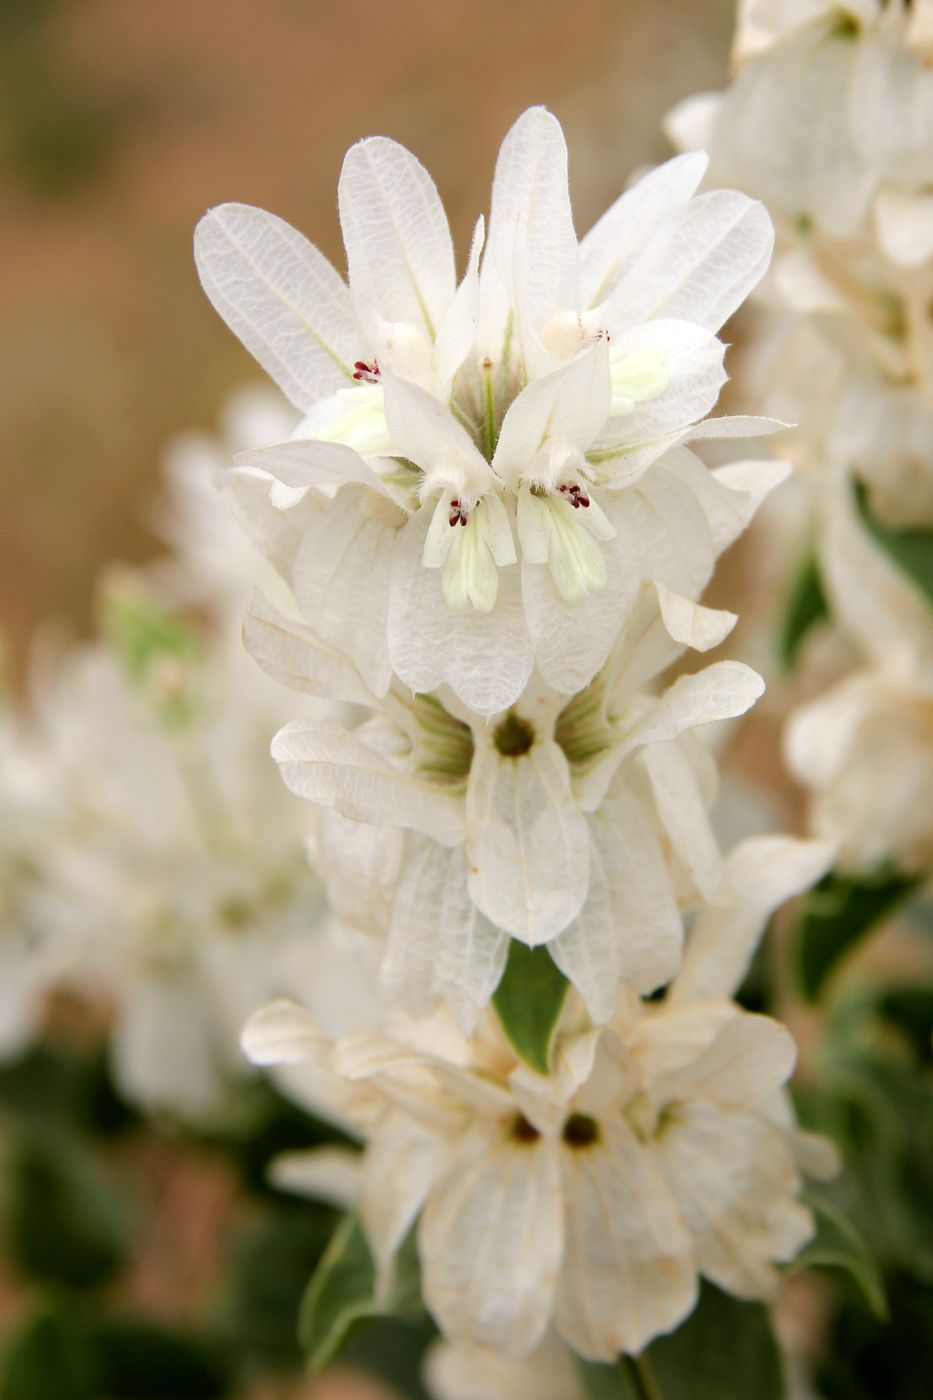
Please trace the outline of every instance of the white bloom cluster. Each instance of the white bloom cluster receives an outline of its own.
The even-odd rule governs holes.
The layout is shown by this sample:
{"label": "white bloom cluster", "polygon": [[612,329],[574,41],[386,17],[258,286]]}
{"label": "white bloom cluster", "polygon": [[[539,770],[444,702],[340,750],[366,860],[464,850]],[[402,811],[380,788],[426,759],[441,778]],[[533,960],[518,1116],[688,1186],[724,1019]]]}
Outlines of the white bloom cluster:
{"label": "white bloom cluster", "polygon": [[[2,810],[3,911],[0,1052],[15,1053],[32,1039],[45,992],[61,986],[104,999],[113,1007],[113,1064],[116,1081],[128,1099],[142,1108],[204,1122],[236,1108],[235,1090],[247,1069],[238,1046],[240,1027],[254,1009],[302,979],[321,903],[320,884],[307,862],[307,809],[284,791],[268,755],[269,735],[285,717],[281,693],[244,657],[239,637],[242,610],[260,570],[211,478],[225,455],[224,444],[188,439],[170,447],[170,505],[161,511],[164,530],[176,551],[144,571],[115,573],[102,584],[100,639],[64,649],[39,649],[29,723],[4,718]],[[229,409],[235,448],[295,420],[276,395],[239,394]]]}
{"label": "white bloom cluster", "polygon": [[[744,713],[763,688],[750,668],[727,660],[659,685],[659,677],[690,648],[701,653],[723,641],[736,618],[698,603],[716,562],[787,468],[769,459],[707,469],[693,445],[770,431],[769,419],[709,417],[725,377],[718,329],[765,273],[773,228],[760,203],[729,189],[696,194],[707,161],[695,153],[673,159],[627,190],[579,244],[572,224],[564,136],[550,113],[532,108],[509,131],[498,158],[488,227],[479,220],[464,276],[458,284],[448,223],[432,180],[411,153],[386,138],[365,139],[347,153],[338,188],[349,283],[299,234],[270,213],[235,204],[209,211],[195,235],[199,275],[213,304],[303,415],[291,437],[242,453],[232,475],[245,525],[279,574],[277,603],[257,594],[245,623],[246,646],[274,679],[347,708],[342,719],[297,718],[271,746],[287,786],[319,807],[314,850],[348,949],[334,992],[322,971],[308,1003],[276,1002],[249,1022],[244,1046],[299,1097],[364,1140],[364,1159],[282,1163],[292,1183],[341,1199],[357,1197],[383,1291],[390,1287],[396,1251],[416,1221],[425,1300],[450,1344],[515,1357],[533,1352],[552,1325],[580,1356],[606,1360],[676,1326],[694,1305],[699,1273],[742,1297],[766,1297],[813,1225],[797,1198],[800,1165],[825,1168],[824,1154],[795,1133],[782,1091],[795,1057],[786,1031],[732,1001],[768,912],[827,868],[831,847],[770,837],[721,855],[708,818],[717,772],[696,728]],[[523,957],[562,989],[538,1045],[529,1048],[513,1010],[548,1016]],[[356,930],[376,937],[373,981]]]}
{"label": "white bloom cluster", "polygon": [[[887,861],[921,874],[933,869],[933,815],[924,795],[933,767],[933,643],[929,568],[918,559],[933,521],[933,20],[930,0],[777,3],[749,0],[741,6],[736,45],[737,77],[726,93],[689,99],[669,119],[677,144],[708,147],[714,174],[762,197],[775,218],[780,240],[764,297],[771,311],[755,355],[776,412],[800,425],[787,447],[811,484],[818,560],[831,616],[854,659],[838,684],[791,719],[786,752],[794,775],[811,790],[813,829],[838,841],[843,864],[865,870]],[[913,531],[914,570],[906,572],[887,556],[878,535]]]}

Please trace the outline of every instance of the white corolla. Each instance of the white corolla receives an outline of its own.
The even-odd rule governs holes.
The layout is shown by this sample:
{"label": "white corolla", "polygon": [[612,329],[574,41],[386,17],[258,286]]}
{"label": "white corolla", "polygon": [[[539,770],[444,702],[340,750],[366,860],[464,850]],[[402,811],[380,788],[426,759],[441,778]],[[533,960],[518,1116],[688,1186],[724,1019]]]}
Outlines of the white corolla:
{"label": "white corolla", "polygon": [[[516,1357],[533,1351],[551,1324],[578,1355],[603,1361],[644,1348],[654,1336],[675,1328],[694,1306],[699,1273],[741,1298],[767,1297],[778,1287],[777,1264],[793,1257],[813,1231],[811,1213],[797,1200],[801,1170],[832,1171],[833,1154],[824,1143],[797,1133],[782,1089],[794,1064],[794,1042],[782,1025],[744,1011],[731,1001],[769,911],[825,870],[832,848],[819,844],[767,837],[740,845],[728,859],[728,900],[721,910],[706,909],[696,923],[682,970],[662,1000],[645,1004],[625,989],[607,1026],[594,1028],[571,996],[552,1044],[549,1073],[537,1073],[517,1058],[491,1011],[468,1040],[443,1017],[417,1024],[399,1018],[334,1038],[302,1005],[278,1001],[255,1015],[244,1032],[244,1047],[255,1063],[280,1066],[283,1085],[360,1134],[367,1146],[362,1160],[347,1159],[343,1181],[357,1198],[373,1254],[383,1276],[390,1274],[394,1253],[416,1220],[425,1301],[447,1339],[459,1346],[478,1346]],[[337,1162],[332,1151],[283,1162],[281,1179],[297,1189],[332,1192]]]}
{"label": "white corolla", "polygon": [[761,206],[732,190],[695,195],[707,162],[698,154],[673,159],[624,194],[578,246],[568,196],[566,150],[559,124],[544,109],[531,109],[509,131],[498,159],[487,239],[480,220],[465,277],[457,286],[449,227],[433,182],[414,157],[391,140],[371,137],[350,149],[340,178],[339,205],[349,268],[349,287],[304,237],[270,215],[238,204],[206,214],[195,237],[199,274],[215,306],[305,416],[291,440],[245,455],[245,461],[279,478],[287,502],[295,489],[318,491],[321,510],[305,532],[294,578],[297,601],[306,620],[328,641],[346,648],[374,693],[384,694],[393,672],[420,693],[447,684],[478,713],[495,714],[516,701],[537,664],[546,681],[566,695],[584,687],[603,664],[644,578],[697,597],[715,561],[715,480],[685,445],[693,438],[750,436],[767,429],[761,420],[708,419],[725,377],[716,331],[765,272],[772,247],[771,223]]}
{"label": "white corolla", "polygon": [[424,1015],[444,996],[462,1024],[470,1025],[499,982],[511,936],[531,946],[547,943],[558,966],[577,984],[595,1017],[606,1019],[621,978],[646,994],[670,978],[678,966],[682,941],[681,908],[721,894],[720,857],[705,814],[716,785],[709,758],[691,731],[700,725],[744,713],[764,688],[757,674],[741,663],[721,662],[676,680],[658,697],[649,685],[689,643],[702,648],[721,640],[735,616],[711,611],[660,588],[645,589],[610,663],[588,689],[570,701],[541,684],[527,691],[519,704],[489,720],[394,685],[378,702],[347,660],[257,598],[246,621],[246,644],[270,675],[312,693],[327,693],[367,707],[370,716],[352,730],[314,718],[294,721],[277,734],[271,750],[291,791],[326,808],[318,833],[319,864],[338,916],[387,939],[382,977],[411,1011]]}

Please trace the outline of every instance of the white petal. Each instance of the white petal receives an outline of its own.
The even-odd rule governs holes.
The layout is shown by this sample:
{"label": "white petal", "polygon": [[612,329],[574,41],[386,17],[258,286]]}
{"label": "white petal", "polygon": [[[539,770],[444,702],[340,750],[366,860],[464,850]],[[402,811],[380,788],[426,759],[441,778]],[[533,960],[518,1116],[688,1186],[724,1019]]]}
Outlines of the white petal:
{"label": "white petal", "polygon": [[367,1148],[360,1200],[361,1217],[377,1268],[377,1296],[385,1296],[390,1288],[393,1258],[415,1220],[435,1180],[443,1168],[449,1154],[449,1147],[444,1138],[399,1114],[394,1114],[390,1123],[381,1125],[380,1131]]}
{"label": "white petal", "polygon": [[676,742],[648,744],[640,753],[639,762],[648,775],[659,817],[676,855],[685,868],[694,886],[706,902],[716,902],[722,894],[723,868],[719,849],[709,821],[695,772],[682,748]]}
{"label": "white petal", "polygon": [[567,760],[554,741],[535,742],[527,753],[514,757],[501,756],[490,738],[476,746],[466,800],[471,896],[491,922],[533,946],[558,934],[579,912],[587,890],[589,843],[586,822],[571,796]]}
{"label": "white petal", "polygon": [[813,884],[831,865],[836,849],[828,842],[796,840],[788,837],[760,837],[741,842],[728,857],[727,878],[732,895],[729,908],[704,911],[693,925],[682,967],[668,994],[671,1004],[731,997],[742,981],[767,919],[782,902]]}
{"label": "white petal", "polygon": [[359,1152],[346,1148],[329,1146],[303,1151],[294,1151],[283,1153],[273,1159],[269,1172],[269,1182],[278,1189],[308,1197],[331,1204],[342,1210],[352,1209],[357,1201],[361,1185],[362,1156]]}
{"label": "white petal", "polygon": [[308,526],[294,564],[293,583],[296,601],[303,616],[326,642],[348,655],[375,696],[384,694],[390,683],[392,670],[388,656],[387,611],[390,572],[404,515],[396,507],[367,492],[365,488],[353,485],[342,488],[324,512]]}
{"label": "white petal", "polygon": [[305,1008],[294,1002],[282,999],[268,1004],[252,1015],[243,1030],[241,1044],[246,1057],[256,1065],[300,1064],[304,1063],[321,1064],[329,1048],[329,1041]]}
{"label": "white petal", "polygon": [[600,461],[609,451],[620,452],[628,445],[641,446],[653,440],[660,440],[705,417],[714,407],[727,376],[723,367],[724,346],[711,331],[684,321],[659,319],[625,332],[613,340],[611,367],[616,393],[615,404],[624,390],[626,370],[635,377],[641,365],[656,366],[659,388],[639,400],[636,386],[632,407],[622,415],[610,417],[602,432],[596,450]]}
{"label": "white petal", "polygon": [[530,1144],[511,1140],[504,1131],[478,1125],[462,1139],[449,1172],[434,1187],[418,1228],[425,1302],[444,1333],[456,1343],[489,1346],[508,1355],[520,1355],[530,1350],[543,1335],[549,1318],[562,1250],[562,1218],[557,1162],[552,1143],[543,1137]]}
{"label": "white petal", "polygon": [[674,1201],[650,1157],[623,1121],[600,1123],[601,1140],[587,1149],[562,1148],[561,1157],[567,1236],[555,1318],[558,1331],[578,1355],[590,1360],[613,1362],[620,1351],[639,1353],[656,1335],[672,1330],[690,1311],[696,1299],[696,1273],[688,1239]]}
{"label": "white petal", "polygon": [[479,1009],[489,1002],[504,969],[509,943],[508,935],[493,926],[477,909],[468,892],[466,851],[462,846],[447,849],[430,839],[411,838],[394,906],[381,973],[382,984],[414,1015],[422,1018],[434,1010],[439,998],[446,999],[459,1025],[471,1031]]}
{"label": "white petal", "polygon": [[556,310],[577,307],[578,252],[569,199],[566,146],[559,122],[541,106],[527,110],[511,128],[500,149],[493,186],[488,238],[481,276],[483,345],[498,356],[511,310],[516,307],[519,292],[531,334],[537,332]]}
{"label": "white petal", "polygon": [[919,267],[933,258],[933,194],[886,189],[880,192],[874,206],[875,222],[879,241],[886,256],[896,263],[908,267]]}
{"label": "white petal", "polygon": [[424,542],[432,512],[424,508],[399,533],[393,561],[388,606],[388,642],[393,667],[401,680],[416,692],[428,692],[447,682],[463,702],[480,715],[488,716],[506,710],[523,691],[533,668],[533,655],[525,623],[518,566],[500,568],[496,603],[488,614],[471,608],[454,613],[445,600],[439,571],[423,567]]}
{"label": "white petal", "polygon": [[709,1104],[680,1105],[651,1147],[659,1169],[665,1173],[693,1239],[700,1271],[720,1287],[742,1298],[767,1298],[777,1287],[778,1277],[774,1264],[792,1258],[814,1231],[811,1213],[790,1198],[799,1185],[795,1166],[779,1129],[757,1117],[722,1112]]}
{"label": "white petal", "polygon": [[669,687],[653,707],[625,736],[620,745],[620,752],[624,755],[645,744],[670,741],[685,731],[706,723],[737,716],[745,713],[764,691],[764,682],[758,674],[743,663],[723,660],[698,672],[682,676]]}
{"label": "white petal", "polygon": [[276,681],[318,697],[366,705],[372,702],[372,696],[354,667],[343,655],[324,644],[309,631],[279,613],[258,591],[251,600],[243,625],[243,638],[246,648],[264,671]]}
{"label": "white petal", "polygon": [[681,214],[644,250],[601,308],[593,312],[613,334],[658,316],[690,321],[714,333],[737,308],[767,270],[773,244],[773,226],[764,206],[735,191],[717,190],[693,198]]}
{"label": "white petal", "polygon": [[475,489],[477,495],[494,481],[489,469],[469,434],[438,399],[418,386],[386,372],[381,378],[384,384],[386,417],[392,439],[400,453],[421,468],[429,477],[429,488],[436,482],[447,484],[458,495],[467,486]]}
{"label": "white petal", "polygon": [[305,412],[321,397],[352,381],[351,365],[361,350],[360,335],[347,286],[323,256],[302,235],[276,216],[246,205],[226,204],[209,211],[200,221],[195,236],[195,256],[202,285],[215,308],[291,401]]}
{"label": "white petal", "polygon": [[398,883],[405,839],[404,833],[397,829],[360,823],[329,809],[320,814],[313,865],[325,883],[328,901],[336,917],[350,927],[371,935],[384,933],[388,927],[392,901]]}
{"label": "white petal", "polygon": [[285,485],[296,488],[322,485],[341,485],[351,483],[363,485],[382,494],[389,495],[378,476],[363,458],[351,448],[341,443],[330,443],[314,440],[293,439],[286,442],[248,451],[237,455],[237,463],[253,466],[267,472]]}
{"label": "white petal", "polygon": [[414,156],[396,142],[382,137],[371,137],[351,147],[344,160],[338,188],[338,204],[348,263],[351,291],[362,325],[372,326],[376,316],[387,322],[408,322],[423,329],[432,341],[455,291],[454,252],[445,213],[432,178]]}
{"label": "white petal", "polygon": [[694,194],[706,170],[708,159],[704,151],[676,157],[655,168],[622,194],[580,242],[581,303],[588,308],[605,299],[655,233],[660,223]]}
{"label": "white petal", "polygon": [[392,768],[387,761],[352,734],[329,722],[302,719],[285,726],[273,739],[271,751],[288,789],[306,800],[333,807],[353,820],[394,825],[421,830],[450,846],[463,838],[463,800],[416,778]]}
{"label": "white petal", "polygon": [[682,926],[670,879],[648,813],[633,795],[623,789],[617,796],[605,800],[598,811],[589,818],[590,848],[588,896],[577,919],[548,945],[554,961],[579,990],[594,1021],[605,1022],[614,1009],[619,981],[624,979],[641,994],[648,994],[669,979],[677,968],[682,944]]}
{"label": "white petal", "polygon": [[438,329],[434,353],[435,388],[439,399],[446,400],[454,378],[476,341],[479,306],[479,260],[483,247],[485,235],[484,219],[480,216],[474,231],[467,271]]}
{"label": "white petal", "polygon": [[572,445],[583,452],[601,430],[608,415],[611,388],[608,369],[609,349],[607,342],[601,341],[566,365],[525,388],[512,403],[504,418],[492,464],[495,471],[508,483],[515,484],[520,477],[528,478],[535,454],[548,442]]}
{"label": "white petal", "polygon": [[[677,1070],[657,1082],[656,1093],[672,1100],[705,1099],[721,1108],[741,1111],[757,1106],[785,1084],[792,1074],[796,1059],[796,1048],[793,1038],[784,1026],[764,1015],[737,1014],[726,1021],[703,1052]],[[663,1034],[663,1015],[656,1021],[659,1032]]]}
{"label": "white petal", "polygon": [[655,585],[664,625],[670,636],[680,644],[701,652],[717,647],[733,629],[738,619],[736,614],[723,610],[715,610],[700,605],[682,594],[676,593],[657,581]]}

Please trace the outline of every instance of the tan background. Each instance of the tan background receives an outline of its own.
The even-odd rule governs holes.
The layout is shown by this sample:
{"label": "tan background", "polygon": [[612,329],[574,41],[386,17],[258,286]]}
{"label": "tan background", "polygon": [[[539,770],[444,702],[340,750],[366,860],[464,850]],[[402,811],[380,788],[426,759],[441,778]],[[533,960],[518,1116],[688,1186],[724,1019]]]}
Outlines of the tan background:
{"label": "tan background", "polygon": [[359,136],[383,131],[410,146],[432,170],[447,206],[462,257],[475,216],[486,208],[495,153],[503,132],[526,105],[542,100],[560,116],[568,135],[577,223],[582,232],[617,192],[632,166],[667,154],[658,119],[679,96],[724,81],[732,8],[727,0],[340,0],[6,0],[0,12],[0,412],[3,428],[0,528],[1,630],[19,661],[36,620],[52,614],[87,624],[96,570],[106,558],[138,559],[156,547],[142,526],[155,486],[160,446],[174,430],[211,426],[225,391],[251,374],[251,362],[216,317],[198,288],[190,252],[191,229],[205,206],[233,198],[269,207],[299,226],[342,266],[334,191],[342,153]]}

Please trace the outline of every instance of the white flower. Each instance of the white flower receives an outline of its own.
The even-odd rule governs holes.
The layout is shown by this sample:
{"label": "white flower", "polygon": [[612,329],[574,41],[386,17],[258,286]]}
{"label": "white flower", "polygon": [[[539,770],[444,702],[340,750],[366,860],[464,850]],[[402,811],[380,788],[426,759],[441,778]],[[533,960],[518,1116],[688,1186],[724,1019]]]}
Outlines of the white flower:
{"label": "white flower", "polygon": [[475,711],[491,715],[517,700],[536,662],[548,683],[568,695],[584,686],[602,665],[641,582],[648,577],[696,597],[712,571],[723,506],[704,469],[683,445],[693,437],[749,435],[768,427],[755,419],[705,422],[725,377],[716,331],[764,272],[772,248],[770,223],[759,205],[729,190],[693,197],[706,163],[697,155],[674,159],[625,194],[577,247],[567,191],[566,151],[558,123],[542,109],[531,109],[507,135],[498,160],[486,248],[480,223],[464,280],[457,288],[447,222],[431,179],[409,152],[382,137],[361,142],[347,153],[338,198],[349,266],[349,288],[302,236],[262,211],[227,205],[204,216],[195,241],[200,275],[215,306],[306,416],[292,440],[244,457],[291,488],[317,488],[327,493],[295,559],[295,594],[303,615],[329,643],[346,646],[373,691],[384,694],[393,670],[412,690],[429,691],[446,682]]}
{"label": "white flower", "polygon": [[244,1073],[236,1042],[244,1019],[261,1001],[290,985],[292,953],[311,937],[321,899],[307,860],[304,841],[305,811],[284,792],[268,756],[268,737],[281,718],[277,693],[244,658],[238,668],[224,645],[215,649],[165,612],[139,584],[123,584],[104,614],[110,641],[91,644],[65,656],[39,696],[42,736],[63,794],[64,817],[52,848],[41,851],[47,894],[58,906],[53,940],[57,975],[69,984],[109,995],[115,1005],[114,1073],[128,1097],[148,1108],[201,1117],[223,1110],[229,1089]]}
{"label": "white flower", "polygon": [[742,1298],[768,1297],[777,1286],[776,1264],[793,1257],[813,1231],[810,1213],[797,1202],[799,1160],[822,1172],[834,1167],[826,1146],[796,1134],[781,1089],[793,1067],[794,1047],[787,1030],[767,1018],[743,1012],[729,1000],[745,969],[769,910],[824,871],[831,851],[824,846],[774,838],[747,842],[729,858],[730,903],[721,911],[706,911],[697,923],[682,972],[662,1001],[647,1004],[624,994],[608,1027],[594,1030],[572,1001],[566,1008],[547,1076],[518,1062],[490,1013],[470,1041],[440,1019],[418,1026],[397,1020],[381,1033],[350,1034],[332,1045],[308,1013],[293,1003],[277,1002],[251,1019],[243,1045],[257,1064],[287,1064],[290,1085],[305,1085],[305,1100],[333,1103],[367,1141],[359,1206],[376,1260],[386,1276],[396,1248],[416,1218],[425,1300],[446,1338],[517,1357],[532,1352],[551,1324],[579,1356],[603,1360],[641,1348],[682,1321],[694,1304],[699,1272]]}
{"label": "white flower", "polygon": [[552,1333],[530,1354],[520,1358],[505,1357],[493,1351],[474,1347],[458,1347],[442,1340],[435,1342],[427,1353],[423,1369],[426,1386],[435,1400],[583,1400],[582,1386],[570,1352]]}
{"label": "white flower", "polygon": [[[380,703],[366,693],[362,680],[308,632],[297,629],[257,599],[246,622],[246,643],[270,674],[314,693],[326,689],[377,711],[353,731],[312,719],[295,721],[277,735],[271,748],[290,790],[333,811],[321,823],[317,850],[334,906],[352,924],[387,934],[383,978],[412,1011],[425,1013],[442,997],[468,1025],[499,982],[511,935],[532,946],[547,942],[560,968],[577,984],[596,1018],[608,1016],[620,977],[645,993],[665,982],[677,967],[682,933],[677,899],[716,898],[722,880],[718,854],[706,817],[711,775],[689,732],[697,725],[743,713],[762,691],[761,678],[740,663],[723,662],[675,682],[657,699],[643,689],[688,644],[705,648],[721,640],[734,621],[660,588],[643,593],[611,666],[572,702],[540,685],[490,722],[394,687]],[[385,840],[349,824],[373,823],[389,829]]]}

